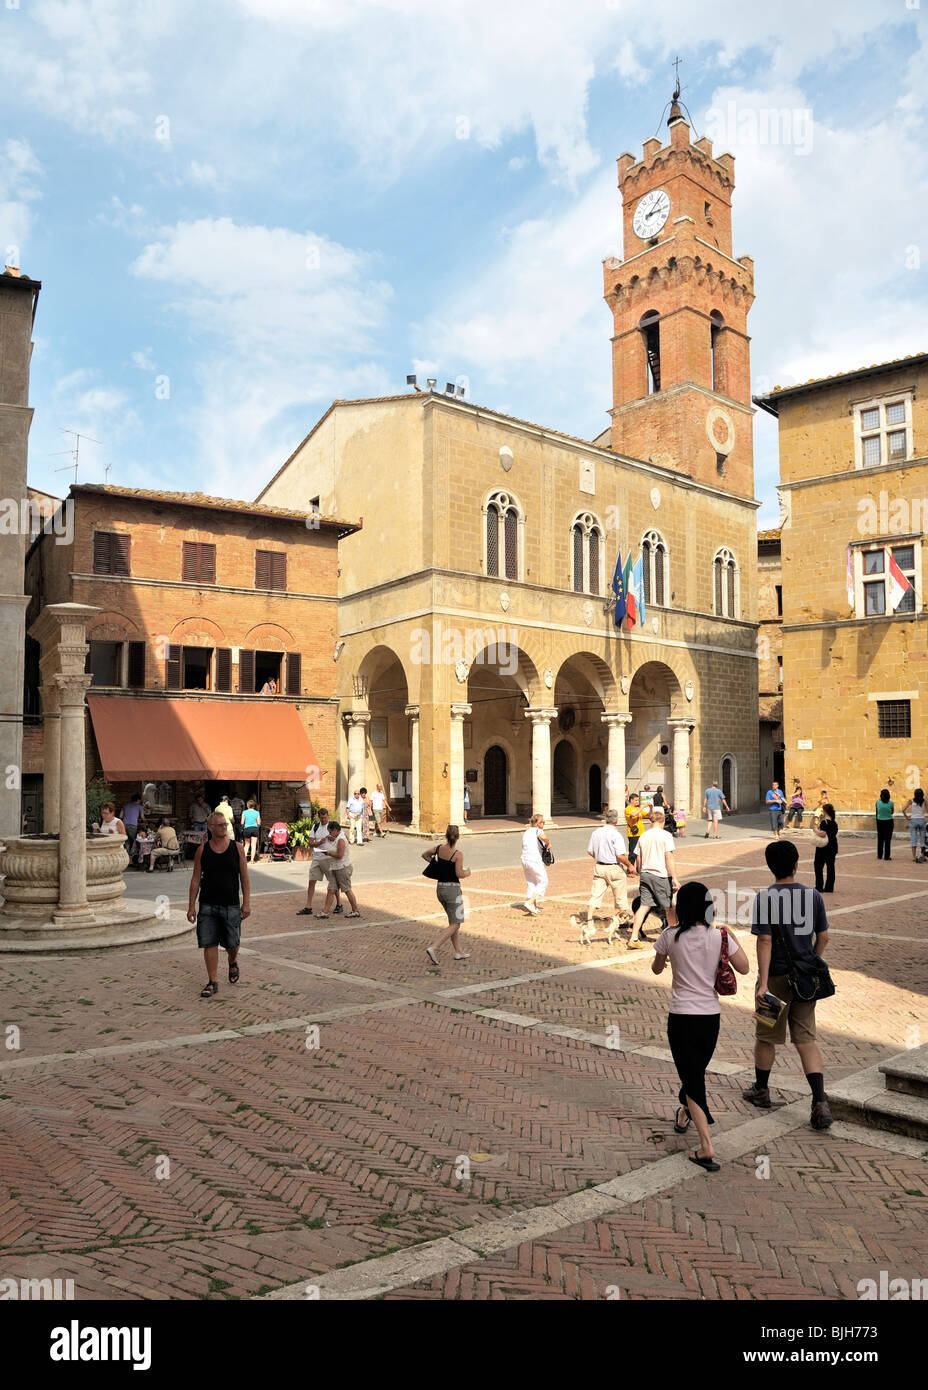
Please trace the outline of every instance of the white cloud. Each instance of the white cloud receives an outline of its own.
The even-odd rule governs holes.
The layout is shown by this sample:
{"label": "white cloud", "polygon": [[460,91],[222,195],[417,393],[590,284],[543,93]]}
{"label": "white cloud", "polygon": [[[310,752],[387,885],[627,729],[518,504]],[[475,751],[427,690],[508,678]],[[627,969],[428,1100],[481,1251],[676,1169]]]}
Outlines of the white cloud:
{"label": "white cloud", "polygon": [[[375,341],[392,294],[390,286],[375,277],[370,259],[325,237],[278,227],[244,226],[225,218],[176,224],[144,248],[132,266],[134,275],[166,286],[165,312],[199,342],[195,389],[198,402],[186,419],[194,456],[213,473],[209,487],[252,497],[269,468],[275,468],[311,415],[335,397],[386,393],[396,381],[376,360]],[[293,413],[301,413],[300,425],[292,424]]]}
{"label": "white cloud", "polygon": [[34,182],[45,173],[27,140],[6,139],[0,154],[0,252],[6,261],[22,269],[23,250],[28,240],[31,224],[30,204],[42,195]]}
{"label": "white cloud", "polygon": [[146,348],[131,352],[131,358],[132,364],[141,370],[150,371],[155,371],[155,364],[150,346]]}
{"label": "white cloud", "polygon": [[217,190],[221,189],[222,185],[216,169],[210,164],[194,160],[190,162],[189,173],[190,180],[195,184]]}

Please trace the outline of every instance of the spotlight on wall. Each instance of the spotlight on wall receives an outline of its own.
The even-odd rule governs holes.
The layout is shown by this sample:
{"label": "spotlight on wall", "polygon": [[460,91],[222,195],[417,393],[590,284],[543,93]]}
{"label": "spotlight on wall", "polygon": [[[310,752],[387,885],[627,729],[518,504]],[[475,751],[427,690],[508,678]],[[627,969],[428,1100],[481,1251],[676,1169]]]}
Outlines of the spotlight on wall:
{"label": "spotlight on wall", "polygon": [[408,374],[406,377],[406,384],[413,387],[414,389],[419,390],[417,380],[417,376],[413,374]]}
{"label": "spotlight on wall", "polygon": [[453,382],[446,382],[445,393],[453,396],[455,392],[455,386]]}
{"label": "spotlight on wall", "polygon": [[434,390],[437,384],[437,378],[427,378],[427,385],[430,391]]}
{"label": "spotlight on wall", "polygon": [[463,398],[465,395],[465,388],[462,384],[456,387],[456,394],[459,398]]}

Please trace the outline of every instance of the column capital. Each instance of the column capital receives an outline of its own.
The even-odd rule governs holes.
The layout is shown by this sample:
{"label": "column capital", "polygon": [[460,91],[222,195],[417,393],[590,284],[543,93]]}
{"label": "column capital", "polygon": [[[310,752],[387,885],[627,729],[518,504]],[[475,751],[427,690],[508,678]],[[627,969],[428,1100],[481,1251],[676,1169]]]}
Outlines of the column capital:
{"label": "column capital", "polygon": [[405,715],[410,718],[418,719],[420,711],[418,704],[406,704],[404,711]]}
{"label": "column capital", "polygon": [[524,709],[523,714],[526,719],[530,719],[534,725],[542,724],[547,725],[553,720],[557,718],[558,710],[556,707],[540,707],[532,708]]}
{"label": "column capital", "polygon": [[695,721],[686,717],[677,717],[668,720],[668,726],[676,732],[681,733],[685,731],[688,734],[695,726]]}
{"label": "column capital", "polygon": [[633,718],[632,712],[622,711],[612,711],[603,713],[600,717],[602,722],[608,726],[624,726],[630,724]]}
{"label": "column capital", "polygon": [[472,713],[472,704],[468,703],[453,703],[450,708],[452,719],[464,719]]}
{"label": "column capital", "polygon": [[346,724],[350,726],[362,726],[369,723],[372,717],[370,712],[351,711],[346,713],[342,716]]}
{"label": "column capital", "polygon": [[58,693],[59,708],[66,706],[84,706],[86,692],[92,682],[92,676],[88,674],[66,673],[68,674],[55,674],[54,683]]}

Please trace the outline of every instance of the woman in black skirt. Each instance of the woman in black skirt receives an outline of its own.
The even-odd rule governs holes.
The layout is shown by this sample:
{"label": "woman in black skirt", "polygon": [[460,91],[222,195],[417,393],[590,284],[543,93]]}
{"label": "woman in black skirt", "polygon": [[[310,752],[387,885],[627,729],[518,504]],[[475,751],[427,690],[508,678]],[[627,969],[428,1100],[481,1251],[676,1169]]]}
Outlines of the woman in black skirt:
{"label": "woman in black skirt", "polygon": [[679,889],[676,902],[677,925],[665,928],[656,942],[652,972],[660,975],[669,961],[673,975],[667,1038],[680,1079],[679,1108],[673,1128],[682,1135],[694,1123],[699,1139],[699,1148],[689,1156],[690,1161],[710,1172],[719,1171],[708,1127],[714,1123],[706,1098],[705,1074],[717,1044],[720,1026],[720,1006],[715,984],[723,946],[723,930],[728,936],[728,961],[739,974],[747,974],[750,968],[746,953],[729,927],[718,929],[713,925],[714,907],[708,889],[700,882],[687,882]]}

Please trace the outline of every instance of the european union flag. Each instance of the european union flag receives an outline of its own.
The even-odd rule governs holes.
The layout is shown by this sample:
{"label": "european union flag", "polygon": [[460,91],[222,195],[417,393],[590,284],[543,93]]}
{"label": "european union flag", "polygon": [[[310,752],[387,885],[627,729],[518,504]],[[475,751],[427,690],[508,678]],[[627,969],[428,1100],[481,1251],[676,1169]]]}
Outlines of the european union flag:
{"label": "european union flag", "polygon": [[615,595],[614,618],[614,625],[620,628],[626,614],[626,585],[620,552],[619,551],[611,586]]}

